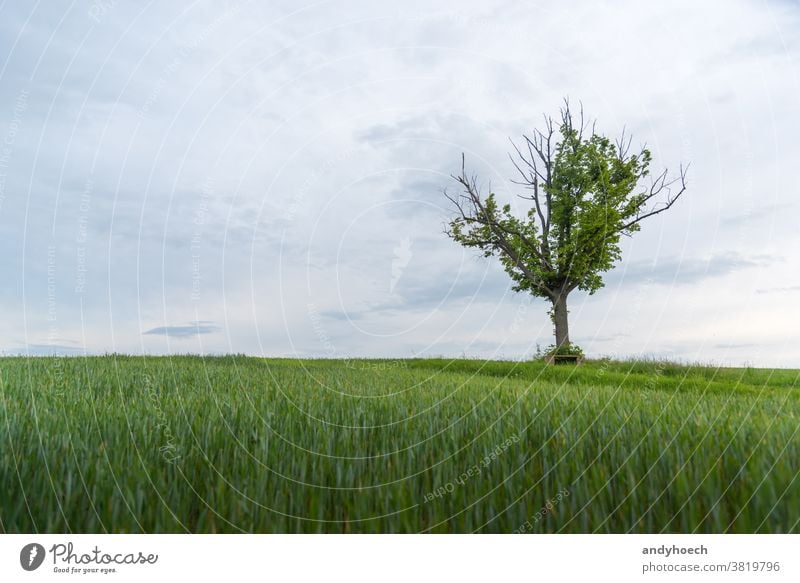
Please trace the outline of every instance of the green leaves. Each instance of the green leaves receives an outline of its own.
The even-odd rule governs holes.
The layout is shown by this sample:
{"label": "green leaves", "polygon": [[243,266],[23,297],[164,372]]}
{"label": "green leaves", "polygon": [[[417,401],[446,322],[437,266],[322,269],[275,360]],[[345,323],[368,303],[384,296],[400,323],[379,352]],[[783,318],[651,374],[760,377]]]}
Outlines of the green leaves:
{"label": "green leaves", "polygon": [[552,184],[546,187],[551,198],[553,225],[549,242],[556,256],[554,260],[560,276],[567,281],[570,288],[576,287],[592,294],[603,285],[601,274],[612,268],[615,262],[621,258],[620,239],[620,228],[639,207],[640,201],[630,202],[631,192],[646,169],[635,155],[623,160],[617,148],[606,137],[595,135],[582,140],[574,130],[566,131],[562,128],[562,141],[556,151]]}
{"label": "green leaves", "polygon": [[547,356],[554,356],[558,355],[569,356],[584,356],[583,350],[577,345],[573,343],[568,343],[561,346],[557,346],[554,344],[547,347],[543,353]]}

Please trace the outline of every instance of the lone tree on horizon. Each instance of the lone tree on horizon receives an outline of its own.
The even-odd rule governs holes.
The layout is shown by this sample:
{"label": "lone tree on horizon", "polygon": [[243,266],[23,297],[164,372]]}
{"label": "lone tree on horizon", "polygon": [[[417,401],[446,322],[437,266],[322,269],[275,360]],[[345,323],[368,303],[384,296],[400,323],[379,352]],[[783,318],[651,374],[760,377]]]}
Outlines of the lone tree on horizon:
{"label": "lone tree on horizon", "polygon": [[523,197],[533,204],[522,219],[513,215],[509,203],[499,207],[493,192],[483,197],[474,175],[467,176],[463,153],[461,175],[451,175],[464,191],[458,195],[445,194],[459,214],[448,223],[445,233],[461,245],[480,249],[485,257],[497,256],[515,284],[514,291],[527,291],[552,303],[550,315],[554,325],[556,352],[570,352],[567,297],[575,288],[592,294],[603,286],[602,274],[612,268],[621,257],[620,238],[639,231],[641,221],[670,209],[686,189],[686,167],[681,166],[676,177],[670,178],[667,169],[657,175],[650,177],[651,152],[645,147],[630,154],[631,138],[623,132],[615,142],[595,131],[595,124],[585,121],[582,107],[576,121],[566,99],[557,125],[553,117],[545,116],[543,130],[535,130],[531,137],[525,136],[521,148],[512,141],[515,152],[508,154],[521,179],[511,181],[529,190],[529,195]]}

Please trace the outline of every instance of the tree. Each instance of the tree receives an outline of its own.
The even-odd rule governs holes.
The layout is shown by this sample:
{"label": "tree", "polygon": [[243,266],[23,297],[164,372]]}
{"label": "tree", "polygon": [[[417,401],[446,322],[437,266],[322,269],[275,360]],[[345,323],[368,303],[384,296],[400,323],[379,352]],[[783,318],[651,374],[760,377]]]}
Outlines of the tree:
{"label": "tree", "polygon": [[552,117],[544,116],[544,130],[535,130],[531,137],[523,136],[522,148],[512,141],[514,151],[508,155],[520,178],[512,181],[528,190],[529,195],[519,195],[533,204],[522,219],[514,215],[509,204],[500,206],[490,189],[487,197],[482,195],[475,176],[467,176],[463,153],[460,175],[453,175],[463,192],[454,196],[444,191],[458,213],[448,224],[445,233],[461,245],[481,250],[486,257],[497,256],[515,284],[514,289],[548,299],[552,304],[550,315],[554,325],[556,351],[570,351],[567,297],[575,288],[593,294],[603,286],[602,274],[612,268],[621,258],[620,239],[640,230],[641,222],[671,208],[686,189],[686,167],[681,166],[677,176],[671,178],[667,169],[655,176],[650,176],[651,152],[645,147],[631,154],[631,138],[623,132],[615,142],[595,131],[595,123],[586,123],[582,106],[577,120],[573,118],[568,99],[564,101],[558,126]]}

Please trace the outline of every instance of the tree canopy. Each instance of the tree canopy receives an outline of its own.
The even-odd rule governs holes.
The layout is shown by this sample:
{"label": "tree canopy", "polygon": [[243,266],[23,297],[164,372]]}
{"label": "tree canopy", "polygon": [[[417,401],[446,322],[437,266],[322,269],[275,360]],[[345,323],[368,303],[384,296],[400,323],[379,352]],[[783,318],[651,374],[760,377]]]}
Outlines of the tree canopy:
{"label": "tree canopy", "polygon": [[449,223],[445,233],[462,245],[479,249],[486,256],[497,256],[515,283],[514,289],[552,300],[555,310],[572,290],[579,289],[592,294],[603,286],[603,275],[621,259],[620,237],[631,235],[640,229],[641,222],[672,207],[686,188],[686,169],[682,165],[677,176],[670,179],[667,169],[652,177],[650,173],[652,154],[646,146],[635,152],[631,151],[631,138],[622,133],[619,139],[612,140],[596,132],[595,123],[586,123],[582,108],[576,121],[566,100],[558,123],[551,117],[545,117],[544,128],[524,137],[521,146],[514,143],[510,158],[519,176],[514,182],[528,191],[523,197],[532,203],[524,217],[514,216],[510,204],[499,205],[493,192],[482,195],[475,176],[467,174],[463,154],[460,174],[452,176],[462,188],[458,196],[445,193],[458,212]]}

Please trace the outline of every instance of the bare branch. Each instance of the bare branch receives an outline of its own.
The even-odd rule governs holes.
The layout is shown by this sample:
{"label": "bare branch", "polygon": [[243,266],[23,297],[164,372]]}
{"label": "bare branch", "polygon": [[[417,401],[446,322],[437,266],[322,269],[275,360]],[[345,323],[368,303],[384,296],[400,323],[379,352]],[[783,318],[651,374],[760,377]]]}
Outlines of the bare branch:
{"label": "bare branch", "polygon": [[[529,198],[535,202],[537,214],[540,222],[545,248],[549,234],[551,214],[551,195],[548,189],[552,183],[552,171],[553,167],[552,152],[552,141],[555,130],[552,118],[545,115],[545,122],[546,134],[538,129],[534,130],[533,137],[523,136],[527,149],[527,155],[511,140],[512,145],[521,163],[528,167],[531,171],[525,172],[517,161],[511,156],[515,167],[523,178],[523,182],[511,181],[534,190],[534,196]],[[540,196],[540,185],[544,185],[545,195],[544,201]],[[540,170],[539,161],[544,165],[544,172]]]}
{"label": "bare branch", "polygon": [[542,254],[536,241],[532,240],[519,230],[514,229],[499,221],[487,209],[480,194],[475,176],[468,176],[466,172],[464,155],[462,153],[462,170],[460,175],[451,175],[463,188],[465,193],[457,196],[452,195],[445,190],[443,194],[455,207],[459,214],[459,220],[466,224],[478,224],[489,228],[493,238],[478,242],[479,245],[494,246],[500,249],[514,264],[531,284],[548,294],[554,293],[529,270],[512,244],[508,237],[517,237],[534,255],[545,266],[550,264]]}
{"label": "bare branch", "polygon": [[[672,180],[666,182],[667,174],[666,170],[660,174],[654,179],[648,192],[640,206],[640,210],[634,219],[618,229],[618,232],[626,233],[632,227],[645,219],[659,214],[671,208],[674,204],[686,190],[687,186],[686,178],[689,166],[688,163],[686,167],[681,165],[679,171],[679,176]],[[666,199],[645,212],[641,212],[643,206],[652,199],[662,193],[666,193]],[[679,184],[678,191],[673,194],[673,185]]]}
{"label": "bare branch", "polygon": [[620,161],[624,161],[628,158],[628,154],[632,141],[632,136],[628,136],[627,144],[625,139],[626,137],[626,129],[623,125],[623,128],[620,137],[616,140],[616,144],[618,153],[618,158]]}
{"label": "bare branch", "polygon": [[530,174],[525,173],[514,158],[509,154],[512,163],[523,178],[523,182],[511,181],[516,184],[520,184],[533,191],[532,197],[522,197],[533,201],[541,225],[541,229],[544,234],[548,228],[548,222],[545,217],[539,195],[539,178],[545,179],[538,170],[535,159],[532,153],[530,160],[526,159],[514,142],[510,140],[520,159],[530,167],[534,169],[534,172]]}

